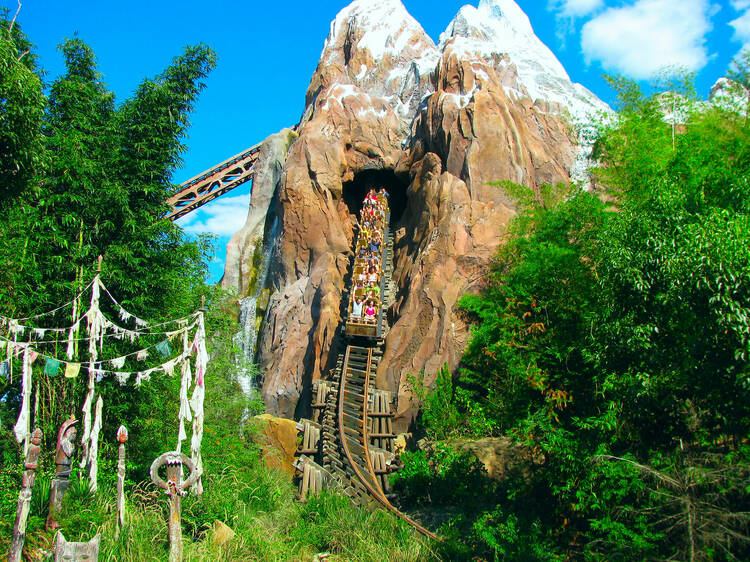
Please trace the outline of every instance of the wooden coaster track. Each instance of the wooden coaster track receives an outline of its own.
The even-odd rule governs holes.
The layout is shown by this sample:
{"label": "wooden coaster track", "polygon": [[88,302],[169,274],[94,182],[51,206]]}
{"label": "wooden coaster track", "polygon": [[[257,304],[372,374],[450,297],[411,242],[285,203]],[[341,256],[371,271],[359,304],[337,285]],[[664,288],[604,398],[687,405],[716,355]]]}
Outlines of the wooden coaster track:
{"label": "wooden coaster track", "polygon": [[326,394],[319,422],[305,419],[299,421],[298,429],[304,434],[295,465],[300,476],[299,494],[301,498],[330,486],[338,486],[355,504],[370,508],[381,507],[391,512],[424,535],[437,540],[437,536],[392,505],[388,497],[390,490],[388,474],[396,469],[392,429],[391,392],[374,389],[374,376],[381,354],[377,347],[360,347],[349,345],[340,360],[336,380],[320,380],[315,386],[314,396],[320,398],[321,391]]}
{"label": "wooden coaster track", "polygon": [[[393,412],[392,392],[375,388],[375,376],[381,357],[382,333],[379,329],[378,338],[359,338],[356,345],[347,345],[345,350],[339,357],[331,378],[314,381],[312,400],[313,420],[301,419],[297,426],[303,437],[295,464],[299,477],[299,495],[301,499],[326,487],[338,486],[355,504],[370,508],[385,508],[424,535],[437,540],[437,536],[392,505],[390,501],[390,483],[387,475],[397,469],[392,422]],[[392,237],[389,232],[385,239],[383,271],[389,276],[382,302],[387,303],[392,296],[391,273]],[[384,319],[384,305],[379,318]]]}

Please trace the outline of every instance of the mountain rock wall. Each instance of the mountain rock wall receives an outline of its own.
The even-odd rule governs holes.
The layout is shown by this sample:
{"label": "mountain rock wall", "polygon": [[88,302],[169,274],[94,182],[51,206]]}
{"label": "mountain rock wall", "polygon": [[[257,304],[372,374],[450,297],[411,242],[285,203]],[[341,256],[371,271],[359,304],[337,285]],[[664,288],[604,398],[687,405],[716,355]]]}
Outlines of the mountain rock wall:
{"label": "mountain rock wall", "polygon": [[[235,236],[223,283],[243,292],[243,272],[261,238],[258,225],[278,221],[275,238],[264,243],[275,252],[268,280],[272,293],[260,332],[257,358],[264,374],[262,391],[269,413],[287,417],[306,414],[311,382],[333,368],[341,337],[341,301],[354,235],[356,205],[368,187],[384,185],[391,191],[396,297],[388,311],[389,329],[377,377],[377,386],[398,392],[398,422],[404,428],[415,413],[405,376],[422,373],[428,385],[444,362],[455,369],[468,338],[468,328],[456,310],[456,302],[465,291],[475,290],[515,211],[513,201],[497,183],[506,180],[536,188],[544,183],[567,182],[585,150],[577,144],[575,125],[587,107],[592,113],[607,108],[582,87],[572,84],[552,54],[534,37],[527,19],[512,0],[482,0],[478,8],[464,7],[436,46],[398,0],[356,1],[336,16],[307,93],[307,106],[296,138],[287,153],[283,138],[271,137],[269,156],[258,165],[263,188],[256,197],[257,178],[245,232]],[[497,36],[511,29],[525,49],[521,56],[508,51]],[[544,98],[544,84],[551,84],[553,91]],[[534,47],[541,61],[533,65]]]}

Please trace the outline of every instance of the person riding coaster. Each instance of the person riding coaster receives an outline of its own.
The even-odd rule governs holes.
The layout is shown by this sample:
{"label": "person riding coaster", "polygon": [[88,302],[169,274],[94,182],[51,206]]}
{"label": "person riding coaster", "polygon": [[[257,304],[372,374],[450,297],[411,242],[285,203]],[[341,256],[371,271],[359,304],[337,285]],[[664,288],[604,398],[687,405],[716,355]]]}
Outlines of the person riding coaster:
{"label": "person riding coaster", "polygon": [[364,318],[365,322],[374,322],[377,314],[377,309],[374,304],[372,300],[367,302],[367,306],[364,309]]}
{"label": "person riding coaster", "polygon": [[355,247],[354,267],[352,277],[354,286],[351,291],[348,320],[355,324],[363,323],[372,325],[376,323],[381,304],[380,300],[381,258],[385,229],[385,220],[388,205],[387,192],[382,188],[377,192],[372,188],[365,197],[360,212],[360,221],[354,221],[359,230]]}
{"label": "person riding coaster", "polygon": [[352,306],[350,317],[355,319],[362,317],[363,308],[364,304],[362,297],[357,297]]}

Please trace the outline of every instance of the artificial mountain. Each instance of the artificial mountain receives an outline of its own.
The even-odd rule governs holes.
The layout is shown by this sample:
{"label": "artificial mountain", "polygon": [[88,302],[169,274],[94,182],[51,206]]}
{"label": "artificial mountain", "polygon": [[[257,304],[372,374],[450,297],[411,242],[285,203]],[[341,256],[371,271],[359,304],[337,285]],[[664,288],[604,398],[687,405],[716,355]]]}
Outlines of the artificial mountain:
{"label": "artificial mountain", "polygon": [[[395,297],[388,310],[388,329],[376,385],[398,393],[397,421],[403,429],[414,414],[406,375],[423,373],[427,385],[444,363],[455,369],[468,338],[468,327],[455,305],[463,293],[476,289],[515,212],[514,202],[497,182],[508,180],[537,189],[543,184],[584,180],[590,146],[585,143],[586,124],[610,109],[584,87],[572,83],[562,65],[534,34],[528,18],[513,0],[481,0],[478,7],[464,6],[435,44],[398,0],[356,0],[335,17],[306,95],[306,107],[296,134],[287,129],[266,139],[256,171],[247,222],[229,243],[223,285],[244,296],[266,287],[266,302],[256,308],[260,321],[256,358],[263,374],[262,391],[268,412],[288,418],[307,413],[312,382],[334,368],[341,338],[342,300],[355,232],[354,211],[368,188],[385,186],[391,194]],[[258,265],[269,252],[272,258],[266,275]]]}

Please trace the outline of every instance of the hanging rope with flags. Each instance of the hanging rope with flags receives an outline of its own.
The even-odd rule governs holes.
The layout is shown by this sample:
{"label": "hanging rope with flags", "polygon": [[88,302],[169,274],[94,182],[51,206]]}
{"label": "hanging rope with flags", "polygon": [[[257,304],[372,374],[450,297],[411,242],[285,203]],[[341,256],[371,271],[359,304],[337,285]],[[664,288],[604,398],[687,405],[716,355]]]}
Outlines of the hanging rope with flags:
{"label": "hanging rope with flags", "polygon": [[[92,491],[97,488],[98,438],[102,426],[103,396],[97,394],[96,383],[111,375],[121,386],[127,384],[132,378],[136,387],[148,382],[154,374],[161,373],[172,378],[177,368],[181,369],[179,424],[177,439],[178,452],[187,436],[184,424],[192,422],[191,457],[196,466],[202,469],[201,448],[203,429],[205,386],[205,372],[208,362],[203,311],[199,310],[187,316],[158,323],[149,323],[124,308],[110,293],[98,272],[91,282],[71,301],[52,310],[23,318],[13,318],[0,315],[0,376],[13,377],[13,359],[21,356],[21,405],[14,431],[17,441],[24,444],[24,456],[27,452],[30,441],[32,389],[34,382],[33,364],[40,359],[45,361],[37,376],[56,377],[62,372],[65,378],[76,379],[83,370],[87,376],[86,394],[81,409],[83,416],[81,443],[82,448],[81,469],[88,467]],[[53,318],[69,308],[71,324],[60,326],[39,326],[44,319]],[[119,321],[133,324],[133,329],[121,325],[102,311],[101,300],[104,295]],[[133,345],[142,340],[156,341],[133,351],[121,352],[122,345]],[[145,362],[150,358],[151,366],[128,371],[124,365]],[[80,314],[78,305],[89,294],[88,309]],[[57,356],[60,344],[65,346],[65,358]],[[86,361],[78,360],[77,354],[85,348]],[[199,479],[193,490],[200,495],[202,487]],[[108,350],[119,347],[118,353],[108,355]],[[173,350],[174,342],[179,342],[177,355]],[[193,370],[190,364],[191,357],[194,363]],[[192,397],[188,398],[192,386]]]}

